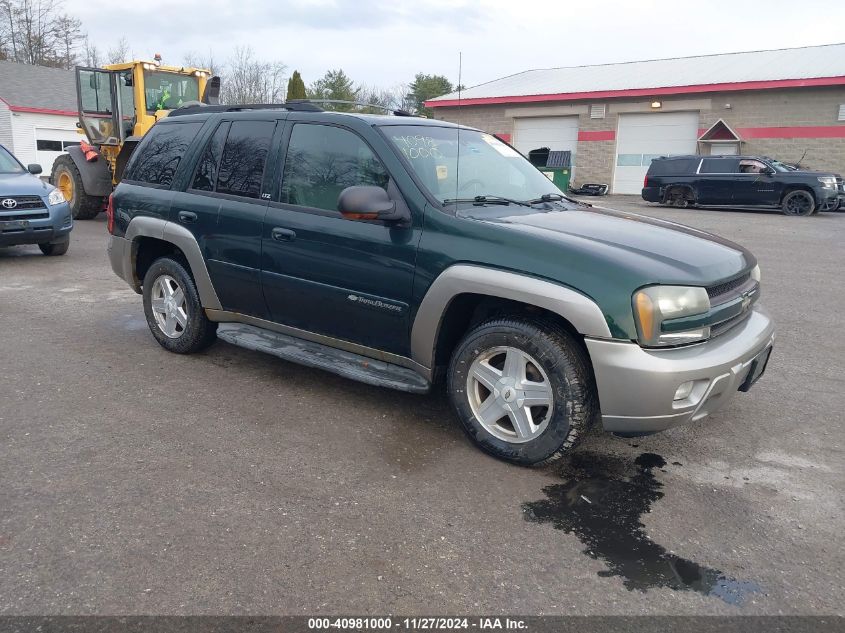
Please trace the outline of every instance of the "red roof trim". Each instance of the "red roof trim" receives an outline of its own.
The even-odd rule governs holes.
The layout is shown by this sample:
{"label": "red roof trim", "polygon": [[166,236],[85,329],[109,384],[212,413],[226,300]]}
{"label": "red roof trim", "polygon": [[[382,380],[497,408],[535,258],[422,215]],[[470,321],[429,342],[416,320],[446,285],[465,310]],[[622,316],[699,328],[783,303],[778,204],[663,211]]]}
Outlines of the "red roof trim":
{"label": "red roof trim", "polygon": [[14,112],[18,112],[55,115],[69,116],[78,117],[78,112],[74,111],[50,109],[30,107],[9,105],[10,110]]}
{"label": "red roof trim", "polygon": [[425,106],[430,108],[463,106],[578,100],[585,99],[600,99],[626,97],[649,97],[662,95],[689,94],[725,91],[738,91],[804,87],[845,85],[845,76],[830,77],[740,82],[669,87],[566,93],[476,98],[456,99],[425,102]]}
{"label": "red roof trim", "polygon": [[760,138],[845,138],[845,125],[838,126],[804,126],[782,127],[768,127],[738,128],[737,132],[743,139]]}
{"label": "red roof trim", "polygon": [[610,141],[615,140],[615,130],[604,130],[600,131],[578,131],[578,141]]}

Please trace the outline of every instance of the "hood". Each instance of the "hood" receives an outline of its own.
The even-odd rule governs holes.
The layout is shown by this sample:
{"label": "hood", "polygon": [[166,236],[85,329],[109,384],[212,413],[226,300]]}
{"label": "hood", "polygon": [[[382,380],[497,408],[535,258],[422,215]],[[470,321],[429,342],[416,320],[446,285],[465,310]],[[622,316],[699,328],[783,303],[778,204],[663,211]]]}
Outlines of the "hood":
{"label": "hood", "polygon": [[641,280],[643,285],[650,283],[679,284],[705,286],[729,279],[751,269],[756,263],[755,257],[746,249],[728,240],[691,227],[649,217],[597,207],[552,210],[520,207],[484,207],[462,210],[460,215],[506,227],[559,243],[569,251],[589,260],[598,259],[621,266]]}
{"label": "hood", "polygon": [[831,172],[820,171],[812,170],[798,169],[793,171],[787,172],[782,172],[777,175],[784,176],[782,175],[791,176],[815,176],[819,177],[828,176],[832,176],[837,178],[841,178],[841,175]]}
{"label": "hood", "polygon": [[0,198],[10,196],[32,195],[45,196],[55,187],[46,183],[39,178],[27,172],[11,174],[7,173],[0,173]]}

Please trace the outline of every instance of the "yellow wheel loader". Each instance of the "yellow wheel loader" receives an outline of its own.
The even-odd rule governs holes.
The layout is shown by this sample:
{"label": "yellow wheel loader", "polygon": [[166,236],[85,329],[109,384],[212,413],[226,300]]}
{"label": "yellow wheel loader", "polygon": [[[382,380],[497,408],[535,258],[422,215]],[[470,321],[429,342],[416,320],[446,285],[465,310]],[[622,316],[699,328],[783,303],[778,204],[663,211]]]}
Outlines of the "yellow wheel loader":
{"label": "yellow wheel loader", "polygon": [[142,138],[157,121],[181,106],[218,103],[220,79],[204,69],[162,66],[158,54],[154,62],[137,61],[108,65],[101,68],[76,67],[76,75],[79,122],[77,126],[89,141],[68,148],[68,152],[57,158],[52,168],[51,182],[60,189],[69,203],[74,219],[92,219],[103,209],[108,196],[119,181],[130,155]]}

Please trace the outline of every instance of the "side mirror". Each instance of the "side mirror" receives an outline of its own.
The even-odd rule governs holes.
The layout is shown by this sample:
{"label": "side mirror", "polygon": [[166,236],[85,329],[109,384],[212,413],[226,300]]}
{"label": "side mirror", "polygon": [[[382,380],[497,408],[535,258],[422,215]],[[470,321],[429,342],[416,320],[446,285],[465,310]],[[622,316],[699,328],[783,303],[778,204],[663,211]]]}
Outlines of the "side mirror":
{"label": "side mirror", "polygon": [[761,173],[768,176],[774,175],[776,173],[774,169],[770,167],[765,167],[761,170],[760,174]]}
{"label": "side mirror", "polygon": [[352,220],[369,220],[398,221],[407,219],[405,213],[397,207],[396,203],[391,200],[387,192],[380,187],[372,186],[352,186],[344,189],[339,195],[337,208],[344,218]]}
{"label": "side mirror", "polygon": [[28,164],[27,169],[30,174],[36,175],[41,174],[43,170],[40,164]]}

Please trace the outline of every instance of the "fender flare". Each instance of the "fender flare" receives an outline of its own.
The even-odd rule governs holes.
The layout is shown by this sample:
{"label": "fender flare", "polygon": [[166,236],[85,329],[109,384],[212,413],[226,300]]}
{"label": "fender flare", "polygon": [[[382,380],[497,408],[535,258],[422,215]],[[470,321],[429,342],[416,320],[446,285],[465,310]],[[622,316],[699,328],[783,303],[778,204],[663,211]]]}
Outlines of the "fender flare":
{"label": "fender flare", "polygon": [[93,196],[108,196],[113,191],[112,178],[108,163],[103,157],[99,157],[96,161],[90,162],[86,160],[80,146],[76,145],[67,148],[67,152],[81,175],[85,195]]}
{"label": "fender flare", "polygon": [[134,278],[135,263],[137,259],[138,243],[138,237],[148,237],[172,244],[178,248],[185,256],[198,291],[203,308],[209,309],[222,310],[222,306],[211,281],[203,255],[194,235],[184,227],[160,218],[141,216],[132,219],[127,228],[125,237],[132,245],[131,249],[127,249],[127,256],[130,260],[127,266],[125,261],[124,270],[132,270]]}
{"label": "fender flare", "polygon": [[428,368],[434,368],[436,342],[439,336],[443,318],[452,300],[460,294],[476,294],[512,300],[546,309],[563,317],[575,327],[580,334],[591,337],[609,339],[613,338],[603,313],[597,304],[590,298],[574,290],[558,284],[525,275],[475,265],[457,264],[448,268],[436,278],[427,291],[420,305],[413,323],[411,335],[411,356],[414,361]]}

